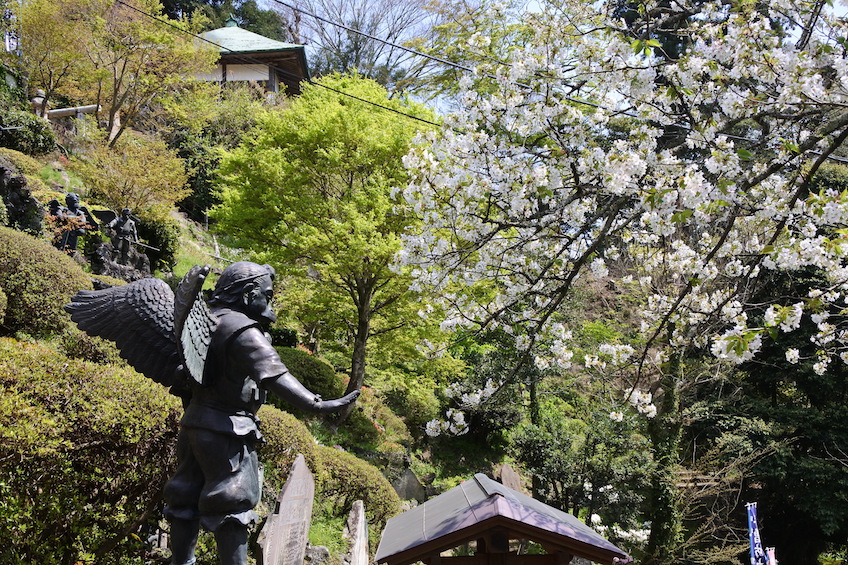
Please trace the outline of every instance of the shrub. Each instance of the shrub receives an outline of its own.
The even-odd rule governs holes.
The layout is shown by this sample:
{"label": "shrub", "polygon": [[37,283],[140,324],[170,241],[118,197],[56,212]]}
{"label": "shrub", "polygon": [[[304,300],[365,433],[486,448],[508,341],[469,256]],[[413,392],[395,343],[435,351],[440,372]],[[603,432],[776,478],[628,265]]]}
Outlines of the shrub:
{"label": "shrub", "polygon": [[173,467],[173,455],[181,404],[161,386],[123,366],[103,366],[67,358],[39,344],[22,343],[9,338],[0,338],[0,540],[0,563],[73,563],[84,560],[100,563],[119,563],[136,554],[136,563],[142,563],[139,541],[131,535],[158,504],[160,491]]}
{"label": "shrub", "polygon": [[140,218],[140,222],[137,227],[139,238],[151,246],[159,249],[159,251],[143,248],[137,249],[149,255],[152,270],[172,271],[176,263],[176,253],[179,246],[180,228],[178,221],[170,216],[163,216],[155,218],[149,217]]}
{"label": "shrub", "polygon": [[13,166],[17,169],[19,173],[29,177],[36,177],[43,166],[35,159],[19,151],[8,148],[0,147],[0,157],[4,157],[10,161]]}
{"label": "shrub", "polygon": [[53,151],[56,147],[56,137],[49,123],[27,111],[10,109],[0,112],[0,146],[5,147],[28,154],[44,154]]}
{"label": "shrub", "polygon": [[125,364],[114,342],[90,335],[74,327],[69,327],[61,334],[59,345],[60,351],[69,358],[79,359],[96,363]]}
{"label": "shrub", "polygon": [[292,415],[266,404],[259,413],[266,442],[260,450],[260,458],[264,465],[266,487],[263,492],[264,502],[272,510],[274,500],[279,492],[298,453],[303,454],[307,465],[316,479],[316,507],[326,514],[323,519],[347,516],[355,500],[363,500],[371,526],[372,542],[376,542],[387,520],[400,510],[400,500],[388,481],[376,467],[340,449],[317,445],[309,430]]}
{"label": "shrub", "polygon": [[265,466],[265,480],[269,483],[270,491],[266,493],[274,500],[286,478],[290,468],[298,454],[303,454],[308,467],[314,472],[319,463],[315,452],[316,444],[314,438],[304,424],[299,421],[296,417],[273,406],[265,405],[260,410],[258,414],[261,421],[261,430],[266,442],[259,450],[260,459]]}
{"label": "shrub", "polygon": [[0,285],[8,299],[7,310],[2,329],[10,333],[19,331],[32,334],[59,333],[69,325],[70,319],[62,308],[77,290],[91,288],[91,281],[73,259],[53,247],[47,242],[6,227],[0,227]]}
{"label": "shrub", "polygon": [[363,500],[371,532],[378,537],[388,519],[400,511],[400,500],[394,489],[377,468],[349,453],[336,448],[317,445],[316,449],[321,468],[316,474],[316,488],[325,503],[332,501],[340,514],[346,515],[356,500]]}
{"label": "shrub", "polygon": [[335,372],[331,365],[301,349],[286,347],[275,347],[281,359],[295,377],[311,390],[319,394],[326,399],[337,398],[343,395],[345,390],[345,383]]}

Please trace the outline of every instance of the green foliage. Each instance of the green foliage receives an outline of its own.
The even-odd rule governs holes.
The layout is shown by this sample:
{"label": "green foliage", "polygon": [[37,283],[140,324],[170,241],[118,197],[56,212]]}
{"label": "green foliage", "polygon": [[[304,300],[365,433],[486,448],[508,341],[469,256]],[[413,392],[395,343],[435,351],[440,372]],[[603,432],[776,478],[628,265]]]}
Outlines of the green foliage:
{"label": "green foliage", "polygon": [[7,307],[8,305],[8,298],[2,288],[0,288],[0,325],[2,325],[4,321]]}
{"label": "green foliage", "polygon": [[302,454],[309,468],[314,471],[320,464],[317,458],[315,440],[303,423],[294,416],[275,407],[267,404],[260,409],[258,416],[262,422],[261,427],[265,442],[259,452],[260,458],[265,466],[265,479],[271,486],[267,493],[274,500],[277,493],[282,487],[289,470],[298,454]]}
{"label": "green foliage", "polygon": [[82,177],[91,191],[91,196],[110,209],[118,211],[127,207],[141,218],[161,218],[167,216],[176,203],[188,194],[186,174],[183,161],[171,150],[167,148],[163,140],[138,134],[131,134],[110,145],[98,144],[91,148],[82,156],[72,161],[73,170]]}
{"label": "green foliage", "polygon": [[267,113],[236,150],[226,153],[219,170],[221,204],[212,211],[220,230],[233,238],[238,246],[252,250],[255,260],[275,264],[298,281],[295,291],[309,297],[309,301],[290,300],[292,315],[308,335],[342,344],[350,358],[350,391],[364,384],[367,344],[369,337],[414,325],[420,304],[409,290],[410,281],[406,275],[393,272],[390,267],[400,247],[400,234],[415,220],[396,213],[390,194],[392,187],[405,183],[406,173],[402,161],[412,137],[422,126],[412,120],[398,120],[396,114],[339,95],[339,90],[405,113],[427,117],[431,114],[419,105],[403,100],[389,100],[386,91],[374,82],[355,76],[335,75],[321,79],[320,84],[304,86],[303,94],[282,111]]}
{"label": "green foliage", "polygon": [[[715,468],[726,468],[739,459],[751,459],[742,479],[742,500],[757,500],[760,514],[768,526],[763,528],[763,544],[775,546],[785,562],[813,564],[815,556],[831,547],[843,545],[848,536],[848,520],[844,511],[848,498],[848,469],[845,465],[845,448],[848,444],[848,385],[848,372],[844,363],[833,363],[822,372],[814,370],[819,346],[810,339],[820,330],[814,322],[804,317],[794,332],[775,331],[763,344],[757,360],[740,365],[737,371],[702,383],[687,417],[689,424],[686,432],[693,449],[686,457],[697,461],[716,459]],[[760,297],[779,297],[776,304],[787,306],[808,295],[826,277],[815,269],[772,273],[764,282]],[[839,168],[828,168],[816,189],[839,189]],[[831,308],[827,322],[840,326],[846,314],[839,308]],[[797,350],[799,359],[794,363],[787,360],[786,353],[790,348]],[[738,509],[738,527],[745,527]]]}
{"label": "green foliage", "polygon": [[137,227],[139,238],[148,245],[155,247],[160,251],[143,248],[139,249],[147,254],[151,262],[151,268],[155,270],[171,271],[176,264],[176,256],[180,241],[180,223],[169,214],[165,215],[154,215],[141,218]]}
{"label": "green foliage", "polygon": [[326,546],[330,553],[331,563],[340,562],[343,554],[348,550],[348,543],[338,534],[344,530],[346,523],[346,516],[336,513],[331,505],[324,504],[318,499],[313,509],[313,515],[309,530],[309,543],[313,546]]}
{"label": "green foliage", "polygon": [[[6,76],[11,76],[19,86],[23,83],[17,72],[2,62],[0,62],[0,108],[14,108],[24,110],[27,106],[26,94],[25,89],[20,86],[14,87],[7,83]],[[0,31],[4,27],[0,24]],[[5,7],[5,3],[0,5]]]}
{"label": "green foliage", "polygon": [[6,333],[21,332],[36,334],[60,331],[69,324],[69,318],[62,308],[79,289],[91,289],[91,281],[71,258],[57,250],[47,242],[8,228],[0,227],[0,285],[8,299],[7,313],[2,327]]}
{"label": "green foliage", "polygon": [[267,111],[264,91],[246,84],[199,83],[193,87],[190,96],[176,95],[163,98],[162,103],[171,128],[167,136],[169,145],[177,151],[177,155],[185,161],[191,193],[180,202],[180,206],[193,220],[205,222],[207,211],[220,202],[213,189],[213,183],[217,179],[216,170],[219,166],[222,150],[231,150],[237,146],[245,133],[255,126],[260,115]]}
{"label": "green foliage", "polygon": [[848,189],[848,167],[841,164],[826,162],[821,165],[813,178],[811,183],[810,192],[819,192],[830,189],[838,192],[842,192]]}
{"label": "green foliage", "polygon": [[652,466],[647,437],[638,430],[639,422],[626,418],[621,421],[613,421],[608,412],[589,399],[569,404],[549,394],[543,398],[537,423],[523,422],[510,433],[510,451],[521,465],[535,478],[537,496],[549,504],[567,511],[589,515],[595,513],[601,515],[604,524],[618,524],[625,528],[636,525]]}
{"label": "green foliage", "polygon": [[363,500],[371,528],[372,542],[376,542],[387,519],[399,511],[400,502],[392,487],[376,467],[340,449],[317,445],[309,430],[296,417],[267,404],[259,411],[265,443],[260,450],[260,458],[264,465],[266,485],[264,492],[267,505],[272,508],[277,493],[284,483],[290,468],[298,454],[302,454],[316,481],[316,529],[309,536],[318,535],[325,545],[332,545],[331,539],[338,541],[342,529],[332,530],[339,521],[344,521],[354,500]]}
{"label": "green foliage", "polygon": [[338,398],[344,394],[345,384],[328,363],[301,349],[290,347],[277,347],[276,349],[283,362],[289,369],[307,388],[321,395],[324,399]]}
{"label": "green foliage", "polygon": [[317,490],[325,501],[332,502],[338,513],[346,515],[356,500],[363,500],[372,536],[378,537],[388,519],[400,511],[400,501],[395,491],[378,469],[349,453],[335,447],[316,446],[320,468],[316,473]]}
{"label": "green foliage", "polygon": [[17,150],[3,147],[0,147],[0,156],[7,158],[16,168],[19,173],[28,177],[33,177],[38,175],[43,166],[35,159]]}
{"label": "green foliage", "polygon": [[6,338],[0,340],[0,528],[0,539],[8,540],[0,548],[0,563],[72,563],[84,559],[100,562],[120,563],[134,553],[141,556],[139,542],[131,535],[158,504],[158,496],[172,466],[172,454],[180,411],[179,401],[161,386],[122,366],[103,366],[71,359],[41,345],[22,343]]}
{"label": "green foliage", "polygon": [[29,154],[44,154],[53,151],[56,147],[56,137],[48,122],[27,111],[11,109],[0,111],[0,146]]}
{"label": "green foliage", "polygon": [[83,360],[95,363],[120,365],[124,363],[114,342],[91,336],[75,327],[69,327],[60,335],[59,346],[60,351],[69,358]]}

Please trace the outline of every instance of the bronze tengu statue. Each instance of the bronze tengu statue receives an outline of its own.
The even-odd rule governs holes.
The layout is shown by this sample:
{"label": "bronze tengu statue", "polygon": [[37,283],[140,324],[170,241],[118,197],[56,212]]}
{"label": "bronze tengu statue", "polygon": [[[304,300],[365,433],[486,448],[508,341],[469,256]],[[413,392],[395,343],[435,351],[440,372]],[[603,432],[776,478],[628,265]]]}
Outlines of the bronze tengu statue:
{"label": "bronze tengu statue", "polygon": [[255,446],[261,437],[256,416],[268,390],[298,408],[319,413],[335,412],[355,401],[358,391],[338,399],[325,401],[298,382],[281,361],[264,330],[276,318],[271,306],[274,272],[271,266],[239,261],[224,269],[208,304],[199,296],[210,266],[195,266],[182,280],[175,295],[163,280],[149,278],[99,291],[79,291],[65,307],[76,324],[87,333],[114,341],[125,359],[140,373],[166,386],[183,398],[185,409],[177,445],[177,470],[165,487],[166,516],[171,526],[172,565],[188,565],[195,562],[194,552],[200,525],[214,533],[221,565],[246,565],[248,526],[258,518],[253,510],[260,497],[258,462]]}

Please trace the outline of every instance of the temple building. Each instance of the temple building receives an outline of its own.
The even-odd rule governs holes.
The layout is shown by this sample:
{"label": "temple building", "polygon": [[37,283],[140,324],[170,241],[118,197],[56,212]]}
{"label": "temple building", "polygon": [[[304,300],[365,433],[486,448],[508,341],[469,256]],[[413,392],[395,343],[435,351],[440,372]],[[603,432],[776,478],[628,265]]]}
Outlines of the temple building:
{"label": "temple building", "polygon": [[239,27],[235,19],[231,16],[224,27],[202,33],[201,37],[219,49],[220,55],[215,71],[198,76],[204,80],[225,82],[252,81],[263,84],[268,92],[284,92],[288,94],[300,94],[300,81],[309,80],[309,75],[304,46],[277,41],[246,30]]}

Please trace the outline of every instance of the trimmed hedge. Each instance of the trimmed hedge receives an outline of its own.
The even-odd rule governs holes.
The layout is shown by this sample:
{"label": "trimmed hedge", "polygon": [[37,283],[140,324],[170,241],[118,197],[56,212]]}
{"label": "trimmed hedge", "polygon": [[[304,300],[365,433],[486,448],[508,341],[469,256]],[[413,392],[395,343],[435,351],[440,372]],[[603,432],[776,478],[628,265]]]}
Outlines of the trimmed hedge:
{"label": "trimmed hedge", "polygon": [[44,154],[53,151],[56,147],[56,136],[47,120],[40,118],[29,112],[21,110],[9,109],[0,113],[0,136],[0,146],[8,148],[28,154]]}
{"label": "trimmed hedge", "polygon": [[283,362],[295,377],[311,390],[319,394],[325,399],[337,398],[344,395],[345,383],[335,372],[330,364],[301,349],[289,347],[275,347]]}
{"label": "trimmed hedge", "polygon": [[355,500],[363,500],[371,531],[378,533],[382,531],[388,519],[400,511],[400,499],[389,482],[376,467],[343,450],[334,447],[316,446],[319,468],[316,474],[317,489],[322,497],[333,501],[340,514],[347,516]]}
{"label": "trimmed hedge", "polygon": [[5,333],[23,332],[31,334],[59,333],[70,324],[70,317],[62,308],[79,289],[92,289],[91,280],[74,260],[45,241],[6,227],[0,227],[0,287],[6,295],[8,302],[2,328]]}
{"label": "trimmed hedge", "polygon": [[279,489],[282,488],[291,466],[299,453],[303,455],[310,470],[316,469],[319,464],[315,450],[317,446],[314,438],[304,424],[291,414],[267,404],[262,407],[258,413],[261,423],[261,430],[266,442],[259,449],[260,459],[265,466],[265,479],[269,484],[270,492],[264,493],[275,501]]}
{"label": "trimmed hedge", "polygon": [[265,405],[259,412],[262,431],[266,441],[259,453],[265,469],[265,487],[263,494],[265,504],[271,509],[278,494],[298,453],[302,454],[316,481],[316,507],[332,508],[332,515],[346,518],[355,500],[362,500],[365,506],[374,549],[387,520],[400,511],[400,499],[391,485],[378,468],[342,449],[318,445],[309,431],[297,418],[272,406]]}
{"label": "trimmed hedge", "polygon": [[43,563],[72,564],[80,561],[103,563],[142,563],[143,549],[135,532],[156,509],[163,484],[173,469],[173,456],[181,403],[164,388],[126,367],[98,365],[67,358],[42,345],[19,342],[9,338],[0,338],[0,538],[8,542],[0,545],[0,563]]}

